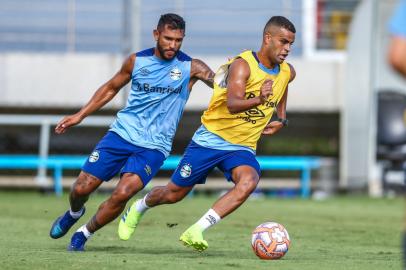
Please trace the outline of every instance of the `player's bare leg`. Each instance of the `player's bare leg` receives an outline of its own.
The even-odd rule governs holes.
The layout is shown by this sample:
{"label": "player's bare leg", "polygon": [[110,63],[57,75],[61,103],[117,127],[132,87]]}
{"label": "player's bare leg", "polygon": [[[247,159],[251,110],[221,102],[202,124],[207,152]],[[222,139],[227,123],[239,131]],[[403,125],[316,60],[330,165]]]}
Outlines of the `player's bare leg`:
{"label": "player's bare leg", "polygon": [[104,202],[100,206],[97,212],[93,217],[87,224],[88,230],[92,233],[98,230],[105,225],[111,222],[121,214],[125,207],[127,202],[139,191],[143,188],[143,183],[138,175],[129,173],[125,173],[120,180],[117,186],[110,197]]}
{"label": "player's bare leg", "polygon": [[85,242],[93,233],[112,221],[121,214],[130,198],[143,188],[143,183],[137,174],[125,173],[121,178],[117,186],[110,197],[100,205],[98,210],[96,213],[87,224],[82,226],[72,237],[70,247],[69,245],[68,250],[75,251],[83,251]]}
{"label": "player's bare leg", "polygon": [[181,200],[192,190],[193,186],[186,187],[182,187],[177,185],[171,181],[165,186],[161,186],[153,188],[147,195],[145,200],[148,207],[152,207],[163,204],[172,204],[177,202]]}
{"label": "player's bare leg", "polygon": [[144,213],[151,207],[163,204],[172,204],[177,202],[183,199],[191,190],[194,186],[186,187],[181,187],[177,185],[170,181],[166,186],[161,186],[155,187],[143,198],[138,200],[131,205],[121,219],[119,224],[118,231],[119,238],[122,240],[128,240],[134,232],[136,228]]}
{"label": "player's bare leg", "polygon": [[215,202],[211,209],[204,215],[195,224],[190,227],[181,235],[180,240],[187,246],[189,246],[199,251],[202,251],[208,248],[208,243],[203,238],[203,232],[210,227],[214,225],[231,213],[243,203],[244,203],[249,196],[255,189],[259,180],[259,176],[255,169],[249,166],[240,166],[233,169],[232,174],[232,178],[235,184],[235,186]]}
{"label": "player's bare leg", "polygon": [[59,238],[65,235],[69,230],[77,221],[80,217],[84,215],[85,210],[84,205],[88,199],[90,194],[99,187],[102,182],[101,180],[94,176],[85,172],[81,171],[81,172],[72,187],[69,198],[70,202],[70,209],[63,215],[57,218],[53,224],[50,231],[50,236],[55,239]]}
{"label": "player's bare leg", "polygon": [[224,218],[235,210],[246,201],[246,200],[255,189],[259,181],[259,176],[255,169],[249,166],[240,166],[233,169],[232,174],[232,178],[235,184],[235,186],[224,195],[215,202],[212,208],[221,218]]}
{"label": "player's bare leg", "polygon": [[92,175],[82,171],[79,175],[78,179],[75,182],[72,187],[69,198],[71,210],[75,212],[80,211],[84,205],[87,201],[91,193],[97,189],[103,182],[96,177]]}

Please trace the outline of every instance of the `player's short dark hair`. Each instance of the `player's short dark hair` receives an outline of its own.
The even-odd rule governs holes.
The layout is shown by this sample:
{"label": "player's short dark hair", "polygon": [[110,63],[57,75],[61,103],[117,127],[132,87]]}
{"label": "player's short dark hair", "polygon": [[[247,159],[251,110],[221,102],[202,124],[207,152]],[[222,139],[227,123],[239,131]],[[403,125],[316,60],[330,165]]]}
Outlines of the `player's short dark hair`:
{"label": "player's short dark hair", "polygon": [[185,31],[185,23],[184,19],[180,16],[172,13],[162,14],[158,22],[157,29],[160,30],[162,30],[167,24],[170,29],[175,30],[177,29]]}
{"label": "player's short dark hair", "polygon": [[281,16],[272,16],[266,24],[264,28],[264,34],[266,33],[268,28],[271,26],[275,26],[279,27],[284,28],[293,33],[296,33],[296,30],[294,24],[289,20],[285,17]]}

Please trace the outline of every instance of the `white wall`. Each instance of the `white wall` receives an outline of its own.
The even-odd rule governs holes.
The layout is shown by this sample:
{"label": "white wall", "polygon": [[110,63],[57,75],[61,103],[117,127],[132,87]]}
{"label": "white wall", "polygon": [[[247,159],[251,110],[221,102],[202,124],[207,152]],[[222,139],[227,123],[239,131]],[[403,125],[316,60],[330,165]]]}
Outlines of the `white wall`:
{"label": "white wall", "polygon": [[[0,54],[0,106],[49,107],[80,107],[90,98],[95,90],[119,69],[123,60],[121,56],[102,54]],[[335,61],[318,60],[306,60],[297,58],[288,60],[295,67],[297,74],[296,80],[290,85],[288,104],[288,110],[301,111],[338,111],[340,106],[343,70],[343,63]],[[211,90],[202,83],[197,83],[194,88],[186,109],[202,109],[206,108],[211,96]],[[227,61],[227,57],[211,57],[203,56],[198,58],[204,60],[215,72],[219,66]],[[119,108],[125,105],[125,91],[121,92],[108,107]]]}
{"label": "white wall", "polygon": [[[336,60],[307,60],[299,58],[287,59],[295,68],[297,75],[295,81],[292,82],[289,88],[288,105],[288,110],[299,111],[338,111],[341,105],[341,88],[344,86],[342,81],[344,62]],[[194,89],[188,102],[188,108],[193,108],[204,109],[209,102],[211,95],[211,91],[202,83],[198,83]],[[227,57],[199,57],[203,60],[215,71],[222,64],[227,61]]]}
{"label": "white wall", "polygon": [[[117,71],[121,64],[121,57],[110,55],[86,54],[0,54],[0,106],[45,107],[77,107],[82,105],[90,98],[93,93],[105,80],[109,78]],[[123,98],[117,97],[110,106],[121,106]]]}

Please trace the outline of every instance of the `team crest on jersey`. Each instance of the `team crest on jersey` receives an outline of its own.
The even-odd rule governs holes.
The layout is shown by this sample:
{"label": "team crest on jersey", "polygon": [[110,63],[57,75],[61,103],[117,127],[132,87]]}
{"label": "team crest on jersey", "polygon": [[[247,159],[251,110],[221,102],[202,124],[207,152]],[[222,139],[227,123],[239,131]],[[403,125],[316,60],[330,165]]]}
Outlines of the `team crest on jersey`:
{"label": "team crest on jersey", "polygon": [[190,176],[192,172],[192,166],[190,164],[187,164],[183,165],[180,171],[180,175],[184,178],[186,178]]}
{"label": "team crest on jersey", "polygon": [[99,157],[99,151],[95,150],[97,151],[93,151],[89,157],[89,159],[88,157],[89,162],[93,163],[98,161]]}
{"label": "team crest on jersey", "polygon": [[171,79],[176,81],[181,79],[182,77],[182,73],[180,69],[176,67],[175,67],[170,71],[170,75]]}

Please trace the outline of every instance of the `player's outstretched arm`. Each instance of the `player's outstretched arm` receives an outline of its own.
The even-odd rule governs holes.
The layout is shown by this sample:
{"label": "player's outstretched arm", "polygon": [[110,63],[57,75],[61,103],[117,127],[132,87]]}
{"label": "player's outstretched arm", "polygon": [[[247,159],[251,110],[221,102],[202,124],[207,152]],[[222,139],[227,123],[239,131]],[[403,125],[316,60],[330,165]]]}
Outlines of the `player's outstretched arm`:
{"label": "player's outstretched arm", "polygon": [[195,84],[197,80],[201,80],[202,81],[208,86],[211,88],[213,88],[214,77],[215,73],[211,70],[209,66],[199,59],[192,59],[191,68],[191,76],[189,84],[189,89],[192,89],[193,85]]}
{"label": "player's outstretched arm", "polygon": [[110,80],[105,83],[97,90],[89,101],[86,105],[82,107],[80,111],[72,115],[64,117],[56,126],[55,131],[57,134],[61,134],[65,132],[70,127],[78,124],[86,117],[92,113],[96,111],[102,107],[107,103],[119,92],[121,88],[125,85],[131,80],[131,76],[135,61],[135,53],[126,59],[123,64],[121,68]]}
{"label": "player's outstretched arm", "polygon": [[272,93],[272,80],[266,80],[262,86],[261,85],[260,95],[254,98],[246,99],[246,84],[248,79],[250,75],[250,69],[248,63],[243,59],[239,58],[234,61],[231,65],[229,69],[228,79],[227,84],[227,107],[230,113],[234,114],[242,112],[248,110],[257,106],[264,103]]}

